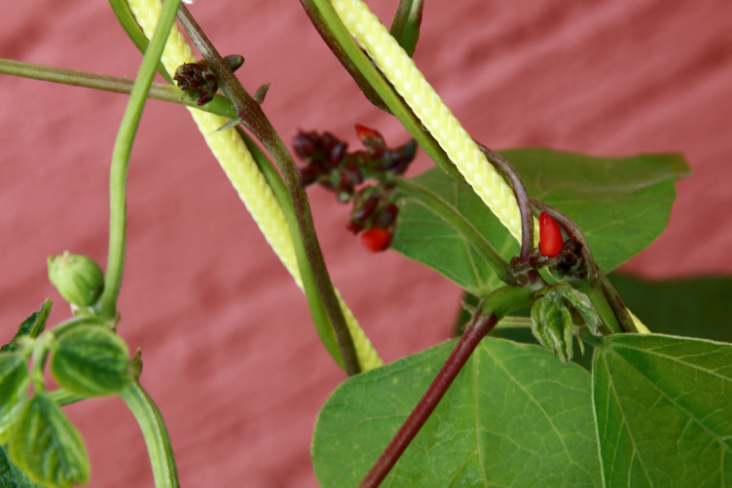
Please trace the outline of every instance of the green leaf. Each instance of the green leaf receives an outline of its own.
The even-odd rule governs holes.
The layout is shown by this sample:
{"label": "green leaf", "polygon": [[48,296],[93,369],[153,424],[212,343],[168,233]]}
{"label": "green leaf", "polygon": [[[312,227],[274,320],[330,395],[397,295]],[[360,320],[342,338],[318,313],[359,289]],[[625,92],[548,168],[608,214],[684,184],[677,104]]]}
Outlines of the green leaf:
{"label": "green leaf", "polygon": [[52,304],[50,299],[46,299],[41,308],[37,311],[33,313],[21,323],[18,330],[9,343],[0,347],[0,352],[12,352],[17,350],[19,346],[16,343],[19,338],[23,336],[28,336],[35,339],[44,330],[46,322],[50,313]]}
{"label": "green leaf", "polygon": [[[476,296],[483,296],[500,284],[492,269],[457,230],[419,201],[410,198],[404,199],[402,208],[399,213],[397,229],[391,247],[405,256],[431,267]],[[500,222],[467,184],[458,181],[436,168],[417,176],[415,181],[435,193],[456,210],[474,226],[503,257],[518,254],[520,246],[508,233]]]}
{"label": "green leaf", "polygon": [[4,449],[0,445],[0,487],[5,488],[40,488],[38,484],[33,483],[28,477],[9,460]]}
{"label": "green leaf", "polygon": [[38,393],[26,401],[19,419],[13,430],[7,451],[12,462],[25,472],[33,482],[46,486],[64,488],[88,482],[90,469],[88,455],[81,436],[56,404],[44,393]]}
{"label": "green leaf", "polygon": [[390,29],[390,33],[411,58],[413,55],[419,38],[424,2],[424,0],[400,0],[395,16]]}
{"label": "green leaf", "polygon": [[655,487],[674,488],[732,486],[732,346],[708,341],[657,335],[620,334],[610,337],[598,346],[594,361],[593,392],[605,484],[607,488],[634,487]]}
{"label": "green leaf", "polygon": [[[26,359],[21,354],[5,353],[0,353],[0,419],[21,399],[25,396],[27,389],[27,382],[24,381],[28,376]],[[25,383],[26,388],[22,388]]]}
{"label": "green leaf", "polygon": [[73,393],[94,396],[116,393],[126,386],[131,380],[128,348],[122,339],[103,325],[80,325],[61,335],[53,347],[53,353],[50,363],[50,369],[58,384]]}
{"label": "green leaf", "polygon": [[583,231],[592,249],[596,262],[604,272],[609,272],[645,248],[659,236],[666,227],[675,195],[674,180],[688,176],[690,171],[682,156],[670,154],[653,154],[622,158],[599,158],[578,154],[557,152],[541,149],[508,150],[501,153],[518,170],[525,182],[530,195],[557,208],[572,218]]}
{"label": "green leaf", "polygon": [[[543,149],[521,149],[501,153],[519,171],[531,196],[554,206],[576,221],[587,237],[596,261],[605,272],[610,271],[648,246],[665,229],[675,195],[674,180],[688,174],[688,168],[679,155],[645,155],[620,159],[598,158],[583,155],[557,152]],[[399,222],[392,246],[397,251],[438,271],[471,293],[482,296],[499,285],[492,271],[453,227],[415,200],[407,199],[399,216]],[[468,186],[432,169],[414,179],[439,195],[457,210],[507,259],[518,253],[519,245]]]}
{"label": "green leaf", "polygon": [[726,342],[732,342],[732,327],[729,320],[732,315],[732,277],[703,277],[656,281],[649,281],[621,274],[612,274],[608,277],[625,304],[653,332],[694,337]]}
{"label": "green leaf", "polygon": [[[529,487],[601,487],[598,451],[591,402],[590,375],[574,363],[564,366],[543,348],[489,338],[480,344],[430,418],[384,482],[383,486],[398,487],[492,486]],[[356,486],[381,453],[429,385],[455,345],[453,340],[386,366],[351,378],[338,387],[320,412],[313,440],[312,455],[317,478],[324,488]]]}

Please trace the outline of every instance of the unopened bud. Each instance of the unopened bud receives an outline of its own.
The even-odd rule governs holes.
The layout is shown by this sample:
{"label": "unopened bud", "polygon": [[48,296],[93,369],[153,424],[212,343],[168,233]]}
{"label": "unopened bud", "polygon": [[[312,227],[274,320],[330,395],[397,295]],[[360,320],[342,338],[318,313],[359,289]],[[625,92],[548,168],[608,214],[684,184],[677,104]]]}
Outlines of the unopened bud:
{"label": "unopened bud", "polygon": [[97,302],[104,288],[104,275],[100,267],[91,259],[85,256],[72,254],[65,252],[61,255],[48,258],[48,268],[50,281],[58,290],[65,300],[72,304],[84,307],[92,306]]}
{"label": "unopened bud", "polygon": [[178,87],[190,98],[196,100],[197,105],[203,105],[211,101],[214,97],[218,89],[218,82],[214,74],[209,71],[204,62],[199,63],[187,63],[178,67],[173,77]]}
{"label": "unopened bud", "polygon": [[233,72],[242,66],[244,62],[243,56],[239,55],[228,55],[223,58],[226,63],[231,70]]}

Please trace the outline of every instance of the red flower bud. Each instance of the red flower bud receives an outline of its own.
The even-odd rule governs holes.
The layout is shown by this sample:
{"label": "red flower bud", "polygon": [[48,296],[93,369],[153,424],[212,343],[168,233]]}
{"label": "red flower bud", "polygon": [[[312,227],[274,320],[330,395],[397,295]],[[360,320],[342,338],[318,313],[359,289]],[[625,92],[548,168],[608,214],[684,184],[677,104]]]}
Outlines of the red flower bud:
{"label": "red flower bud", "polygon": [[541,212],[539,220],[540,226],[540,251],[542,255],[549,257],[553,257],[559,254],[563,247],[563,238],[561,230],[559,226],[553,218],[547,212]]}
{"label": "red flower bud", "polygon": [[370,128],[360,125],[355,125],[357,135],[371,157],[379,157],[386,148],[386,144],[381,134]]}
{"label": "red flower bud", "polygon": [[367,138],[379,139],[383,140],[383,137],[376,131],[372,129],[362,125],[356,124],[355,127],[357,134],[358,138],[363,141]]}
{"label": "red flower bud", "polygon": [[393,236],[390,230],[374,227],[361,234],[361,244],[374,253],[386,250],[390,244]]}

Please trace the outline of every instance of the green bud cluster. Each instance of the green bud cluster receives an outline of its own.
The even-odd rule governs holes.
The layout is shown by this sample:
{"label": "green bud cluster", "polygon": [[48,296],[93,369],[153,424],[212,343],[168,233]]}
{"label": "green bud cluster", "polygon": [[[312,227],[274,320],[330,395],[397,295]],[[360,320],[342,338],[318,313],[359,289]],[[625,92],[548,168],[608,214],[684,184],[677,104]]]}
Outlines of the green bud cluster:
{"label": "green bud cluster", "polygon": [[[548,293],[535,302],[531,312],[532,324],[532,332],[537,341],[549,349],[565,364],[574,357],[573,338],[579,335],[582,326],[575,324],[574,315],[578,316],[593,335],[601,335],[599,329],[601,321],[594,307],[587,296],[565,283],[560,283],[552,288]],[[578,338],[578,342],[582,354],[584,354],[583,342]]]}

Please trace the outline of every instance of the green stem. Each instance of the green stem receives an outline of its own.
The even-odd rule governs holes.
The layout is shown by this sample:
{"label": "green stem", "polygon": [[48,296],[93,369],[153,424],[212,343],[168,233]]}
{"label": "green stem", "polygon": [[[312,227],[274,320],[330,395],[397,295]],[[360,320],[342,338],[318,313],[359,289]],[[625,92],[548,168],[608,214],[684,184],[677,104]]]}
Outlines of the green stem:
{"label": "green stem", "polygon": [[[132,79],[33,64],[0,58],[0,74],[5,74],[38,80],[94,89],[116,93],[131,94],[134,83]],[[232,104],[226,97],[217,94],[212,101],[199,107],[194,100],[188,99],[182,91],[173,86],[153,83],[148,94],[148,98],[183,105],[232,119],[237,119],[236,112]]]}
{"label": "green stem", "polygon": [[298,226],[307,257],[307,262],[298,262],[302,276],[304,267],[310,266],[320,295],[336,335],[347,373],[353,376],[361,371],[354,344],[328,274],[316,236],[309,204],[304,189],[300,186],[297,168],[291,156],[258,103],[246,92],[227,65],[185,7],[181,7],[179,19],[182,26],[219,80],[222,90],[232,101],[242,122],[263,144],[278,165],[290,195],[298,221]]}
{"label": "green stem", "polygon": [[[273,191],[283,211],[292,239],[298,263],[307,261],[307,254],[300,233],[292,201],[285,185],[280,175],[264,153],[257,145],[241,128],[237,127],[238,132]],[[317,332],[322,342],[335,361],[344,369],[345,365],[332,327],[329,318],[319,294],[311,266],[300,267],[303,287],[311,314]]]}
{"label": "green stem", "polygon": [[[109,0],[110,5],[121,26],[140,52],[144,54],[149,43],[147,38],[141,28],[137,23],[135,18],[131,11],[127,0]],[[158,60],[156,69],[169,83],[174,84],[162,63]]]}
{"label": "green stem", "polygon": [[468,242],[488,263],[503,282],[511,285],[516,284],[511,267],[491,245],[476,228],[438,195],[410,179],[398,178],[396,186],[397,190],[404,195],[413,198],[433,211],[458,231]]}
{"label": "green stem", "polygon": [[148,449],[149,457],[151,461],[156,488],[178,488],[179,486],[177,470],[168,431],[161,414],[151,398],[137,382],[133,382],[120,392],[120,396],[135,417],[140,427]]}
{"label": "green stem", "polygon": [[497,329],[518,328],[525,328],[530,329],[532,326],[532,320],[528,317],[512,316],[508,316],[501,319],[498,323],[495,328]]}
{"label": "green stem", "polygon": [[337,44],[338,50],[334,51],[351,75],[355,77],[354,68],[359,74],[359,79],[365,80],[402,124],[433,161],[447,173],[460,181],[464,181],[463,177],[438,143],[422,126],[420,121],[409,107],[373,64],[366,54],[361,50],[343,24],[328,0],[301,0],[302,5],[319,32],[331,49]]}
{"label": "green stem", "polygon": [[113,318],[116,314],[116,304],[120,289],[125,257],[126,203],[126,178],[132,146],[146,100],[156,69],[175,19],[181,0],[165,0],[159,21],[152,39],[147,49],[130,97],[127,108],[123,117],[113,152],[110,179],[110,233],[109,252],[105,282],[105,288],[100,300],[102,315]]}

